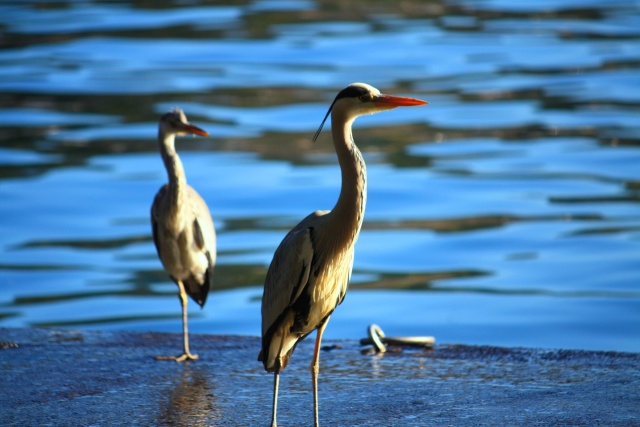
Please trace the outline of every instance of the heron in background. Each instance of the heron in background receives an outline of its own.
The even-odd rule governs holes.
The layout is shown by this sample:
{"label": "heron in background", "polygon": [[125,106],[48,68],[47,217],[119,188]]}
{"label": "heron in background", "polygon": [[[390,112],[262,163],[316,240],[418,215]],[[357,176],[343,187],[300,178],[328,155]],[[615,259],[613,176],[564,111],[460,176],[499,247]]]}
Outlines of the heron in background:
{"label": "heron in background", "polygon": [[161,187],[155,197],[151,210],[151,219],[154,243],[165,270],[179,287],[179,295],[182,307],[183,337],[183,353],[179,356],[157,356],[157,360],[174,360],[178,362],[186,360],[195,360],[199,357],[189,351],[187,307],[188,301],[187,294],[203,308],[212,283],[216,254],[216,235],[210,211],[201,196],[187,183],[183,165],[176,152],[175,145],[175,136],[193,134],[203,136],[209,135],[206,131],[189,123],[182,110],[175,109],[161,116],[159,124],[158,142],[160,151],[168,176],[168,183]]}
{"label": "heron in background", "polygon": [[360,231],[364,215],[367,195],[365,162],[352,137],[352,124],[358,116],[380,112],[402,106],[415,106],[428,104],[423,100],[381,94],[375,87],[362,83],[354,83],[339,92],[329,109],[313,139],[316,140],[327,118],[331,114],[332,133],[334,145],[341,169],[342,179],[340,195],[332,210],[316,211],[305,218],[287,234],[276,250],[266,276],[262,301],[262,348],[257,360],[263,362],[266,371],[274,373],[273,401],[271,426],[276,427],[277,401],[280,371],[286,367],[297,344],[313,331],[317,330],[315,345],[311,366],[314,406],[314,426],[319,426],[318,411],[317,378],[319,370],[319,353],[322,336],[333,310],[343,301],[351,275],[354,256],[354,247]]}

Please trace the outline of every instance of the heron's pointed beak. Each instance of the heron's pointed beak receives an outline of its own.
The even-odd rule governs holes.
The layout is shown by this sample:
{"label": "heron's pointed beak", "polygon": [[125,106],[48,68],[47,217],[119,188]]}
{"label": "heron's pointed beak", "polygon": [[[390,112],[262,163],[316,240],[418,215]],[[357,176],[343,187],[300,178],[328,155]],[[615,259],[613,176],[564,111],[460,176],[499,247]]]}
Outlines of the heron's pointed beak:
{"label": "heron's pointed beak", "polygon": [[189,123],[183,123],[182,126],[183,131],[190,134],[195,134],[201,136],[209,136],[208,132],[196,126]]}
{"label": "heron's pointed beak", "polygon": [[418,106],[428,104],[428,102],[420,99],[405,97],[394,96],[392,95],[381,94],[372,101],[378,105],[389,107],[393,108],[403,106]]}

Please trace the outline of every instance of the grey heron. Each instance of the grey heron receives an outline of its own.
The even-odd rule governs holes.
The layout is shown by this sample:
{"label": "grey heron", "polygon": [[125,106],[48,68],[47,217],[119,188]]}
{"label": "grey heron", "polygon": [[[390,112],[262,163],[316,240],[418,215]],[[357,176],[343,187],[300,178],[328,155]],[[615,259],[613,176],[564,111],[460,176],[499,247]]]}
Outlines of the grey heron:
{"label": "grey heron", "polygon": [[179,356],[157,356],[157,360],[174,360],[178,362],[198,359],[197,355],[191,353],[189,349],[187,308],[189,296],[202,307],[205,303],[209,290],[212,285],[213,273],[216,257],[216,235],[211,215],[207,205],[198,193],[187,183],[184,168],[175,148],[175,136],[193,134],[203,136],[209,136],[207,132],[188,122],[183,110],[175,109],[161,116],[159,124],[158,142],[160,151],[168,176],[168,183],[161,187],[155,197],[151,210],[151,219],[154,242],[160,259],[165,270],[179,287],[179,295],[182,307],[183,337],[183,353]]}
{"label": "grey heron", "polygon": [[313,139],[316,140],[327,118],[331,114],[332,136],[342,175],[341,190],[337,201],[332,210],[318,210],[306,217],[286,235],[275,252],[266,276],[262,301],[262,348],[257,360],[262,361],[266,372],[274,372],[273,400],[271,426],[276,427],[277,402],[280,371],[286,367],[297,344],[316,329],[317,333],[311,367],[314,407],[314,426],[319,426],[317,380],[319,369],[319,353],[322,336],[331,315],[337,306],[343,302],[351,275],[354,257],[354,247],[363,222],[367,195],[365,162],[352,137],[352,124],[358,116],[380,112],[402,106],[415,106],[428,104],[423,100],[382,94],[375,87],[362,83],[354,83],[339,92],[329,109]]}

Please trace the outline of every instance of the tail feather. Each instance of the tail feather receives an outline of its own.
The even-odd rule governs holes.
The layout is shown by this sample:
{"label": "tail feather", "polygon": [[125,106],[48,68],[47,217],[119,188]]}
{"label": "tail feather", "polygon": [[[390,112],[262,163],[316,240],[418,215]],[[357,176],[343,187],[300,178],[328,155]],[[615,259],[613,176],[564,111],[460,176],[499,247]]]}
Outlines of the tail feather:
{"label": "tail feather", "polygon": [[204,276],[204,280],[199,281],[194,275],[183,281],[187,294],[197,303],[202,307],[205,305],[209,291],[213,286],[213,275],[214,267],[209,253],[206,254],[209,261],[209,266],[206,271]]}
{"label": "tail feather", "polygon": [[258,356],[258,360],[263,362],[264,367],[267,372],[279,371],[283,369],[288,365],[290,357],[299,341],[304,338],[291,333],[290,329],[293,319],[293,315],[291,314],[280,319],[273,324],[262,337],[262,348]]}

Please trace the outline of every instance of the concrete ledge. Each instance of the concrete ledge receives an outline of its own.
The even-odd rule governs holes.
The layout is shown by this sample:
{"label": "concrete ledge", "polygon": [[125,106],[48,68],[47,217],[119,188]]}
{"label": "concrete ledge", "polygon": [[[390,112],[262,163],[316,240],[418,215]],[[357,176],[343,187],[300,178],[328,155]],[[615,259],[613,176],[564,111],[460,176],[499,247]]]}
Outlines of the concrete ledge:
{"label": "concrete ledge", "polygon": [[[364,354],[356,341],[328,341],[331,350],[322,352],[319,388],[321,425],[330,426],[640,426],[640,354],[606,352],[556,351],[451,345],[438,345],[432,350],[406,349],[381,356]],[[179,353],[181,338],[178,334],[79,331],[36,329],[0,329],[0,426],[267,426],[269,422],[273,375],[265,373],[256,359],[260,340],[254,337],[191,335],[191,350],[200,355],[200,360],[188,363],[158,362],[152,356]],[[281,427],[312,425],[312,400],[309,367],[314,340],[308,339],[300,345],[281,378],[278,422]]]}

